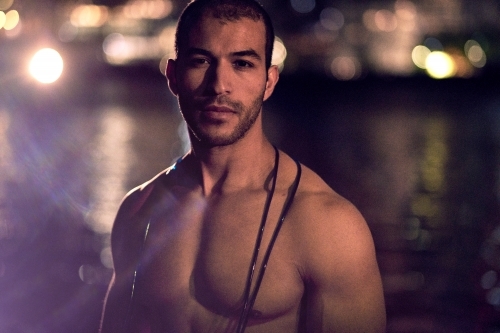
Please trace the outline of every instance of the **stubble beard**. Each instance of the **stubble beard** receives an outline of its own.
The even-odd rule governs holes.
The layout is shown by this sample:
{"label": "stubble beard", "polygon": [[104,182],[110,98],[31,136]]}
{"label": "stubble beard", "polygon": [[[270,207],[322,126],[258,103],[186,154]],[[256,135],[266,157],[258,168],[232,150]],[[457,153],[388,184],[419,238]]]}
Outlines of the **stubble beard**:
{"label": "stubble beard", "polygon": [[183,117],[187,124],[192,137],[199,144],[207,148],[232,145],[242,139],[255,123],[261,111],[263,100],[263,93],[255,99],[247,109],[242,103],[231,100],[225,96],[221,96],[216,99],[216,103],[228,106],[232,109],[235,110],[240,117],[238,123],[230,133],[226,134],[217,134],[210,130],[208,127],[223,125],[223,122],[218,123],[213,121],[207,126],[203,120],[196,120],[187,116],[187,114],[182,111],[185,104],[182,98],[179,98],[179,104]]}

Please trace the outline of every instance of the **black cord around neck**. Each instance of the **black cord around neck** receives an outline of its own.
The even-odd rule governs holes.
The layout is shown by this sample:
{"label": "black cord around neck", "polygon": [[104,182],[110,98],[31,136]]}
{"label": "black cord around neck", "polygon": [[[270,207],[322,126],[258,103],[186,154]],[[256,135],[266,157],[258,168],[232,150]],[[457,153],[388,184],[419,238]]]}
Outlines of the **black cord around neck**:
{"label": "black cord around neck", "polygon": [[274,147],[276,153],[274,170],[273,171],[273,181],[272,186],[267,198],[260,227],[257,238],[245,288],[244,299],[244,305],[239,320],[236,333],[244,333],[248,320],[249,315],[251,312],[261,285],[270,255],[286,215],[290,207],[297,190],[301,175],[301,167],[299,162],[295,161],[297,166],[297,174],[292,187],[291,191],[284,204],[284,206],[263,259],[252,295],[250,297],[250,289],[254,273],[259,250],[271,202],[275,191],[279,161],[279,153],[276,147]]}

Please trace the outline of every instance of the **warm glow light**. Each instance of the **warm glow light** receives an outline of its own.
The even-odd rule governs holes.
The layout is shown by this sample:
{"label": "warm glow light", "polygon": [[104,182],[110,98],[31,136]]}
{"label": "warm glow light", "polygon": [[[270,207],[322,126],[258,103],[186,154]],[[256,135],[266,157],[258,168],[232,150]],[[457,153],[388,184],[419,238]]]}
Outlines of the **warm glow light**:
{"label": "warm glow light", "polygon": [[448,78],[453,76],[456,72],[456,68],[455,63],[452,57],[446,53],[441,51],[434,51],[429,54],[426,59],[425,66],[428,74],[432,77],[438,79]]}
{"label": "warm glow light", "polygon": [[394,31],[397,27],[397,20],[394,14],[388,10],[379,10],[375,13],[374,20],[375,24],[377,28],[381,31],[388,32]]}
{"label": "warm glow light", "polygon": [[15,28],[18,24],[20,19],[19,14],[16,10],[11,10],[5,14],[5,22],[3,26],[4,29],[7,30],[11,30]]}
{"label": "warm glow light", "polygon": [[416,7],[411,1],[403,0],[397,0],[395,4],[395,12],[398,22],[398,26],[401,30],[409,32],[415,30],[416,26],[417,12]]}
{"label": "warm glow light", "polygon": [[397,0],[395,4],[396,15],[400,18],[404,19],[405,20],[413,20],[416,16],[417,12],[415,4],[414,5],[411,1],[403,0]]}
{"label": "warm glow light", "polygon": [[112,33],[106,37],[103,43],[103,50],[108,62],[115,65],[123,65],[131,62],[135,60],[155,59],[160,58],[164,55],[158,37],[127,36],[117,33]]}
{"label": "warm glow light", "polygon": [[33,57],[30,63],[29,67],[29,71],[32,76],[37,80],[42,83],[52,83],[56,81],[61,75],[63,70],[63,60],[59,53],[55,50],[50,48],[45,48],[38,51]]}
{"label": "warm glow light", "polygon": [[70,21],[73,26],[78,27],[99,27],[103,25],[106,21],[108,17],[108,8],[104,6],[90,5],[80,5],[73,10],[70,16]]}
{"label": "warm glow light", "polygon": [[173,6],[172,2],[169,0],[136,0],[128,3],[123,9],[124,15],[129,18],[136,19],[161,19],[166,17],[172,12]]}
{"label": "warm glow light", "polygon": [[108,35],[105,39],[103,43],[103,50],[108,60],[114,63],[126,63],[131,57],[132,50],[130,50],[130,46],[126,43],[125,38],[122,34],[115,33]]}
{"label": "warm glow light", "polygon": [[420,68],[425,69],[426,67],[426,60],[429,55],[431,52],[428,48],[422,45],[418,45],[413,49],[412,54],[412,59],[415,65]]}
{"label": "warm glow light", "polygon": [[273,65],[277,65],[281,72],[284,66],[284,62],[287,56],[287,51],[285,46],[283,42],[280,38],[276,36],[275,38],[273,52],[271,61]]}
{"label": "warm glow light", "polygon": [[0,29],[2,29],[6,21],[6,14],[2,11],[0,11]]}

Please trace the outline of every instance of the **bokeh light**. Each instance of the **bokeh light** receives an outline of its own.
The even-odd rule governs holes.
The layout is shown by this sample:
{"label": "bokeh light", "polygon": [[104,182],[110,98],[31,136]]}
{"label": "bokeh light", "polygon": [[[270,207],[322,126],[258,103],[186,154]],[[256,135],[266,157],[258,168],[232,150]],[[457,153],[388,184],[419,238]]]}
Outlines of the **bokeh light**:
{"label": "bokeh light", "polygon": [[104,6],[90,5],[82,5],[75,7],[70,16],[70,21],[73,26],[78,27],[99,27],[103,25],[106,21],[108,17],[108,8]]}
{"label": "bokeh light", "polygon": [[276,36],[275,38],[273,52],[271,61],[273,65],[277,65],[280,71],[284,69],[284,63],[287,56],[287,51],[285,46],[283,42],[280,38]]}
{"label": "bokeh light", "polygon": [[429,55],[431,52],[426,46],[420,45],[418,45],[413,49],[412,54],[412,59],[415,65],[421,69],[425,69],[426,67],[426,60]]}
{"label": "bokeh light", "polygon": [[130,2],[125,6],[123,7],[123,11],[124,15],[128,18],[137,19],[161,19],[166,17],[172,12],[173,6],[172,2],[169,0],[136,0]]}
{"label": "bokeh light", "polygon": [[44,48],[35,53],[35,54],[31,60],[29,67],[29,71],[32,76],[38,81],[46,84],[55,82],[61,75],[63,70],[63,60],[60,54],[56,50],[49,48]]}
{"label": "bokeh light", "polygon": [[341,29],[344,25],[345,21],[344,16],[341,11],[335,8],[331,7],[326,7],[328,8],[323,9],[320,14],[320,22],[323,27],[328,30],[335,31],[337,31]]}
{"label": "bokeh light", "polygon": [[18,11],[14,10],[9,10],[5,15],[5,22],[3,26],[4,29],[7,30],[12,30],[19,24],[20,18]]}
{"label": "bokeh light", "polygon": [[351,80],[359,78],[361,71],[361,66],[358,60],[351,56],[340,56],[333,59],[330,65],[330,70],[332,75],[337,79],[343,81]]}
{"label": "bokeh light", "polygon": [[292,7],[296,12],[304,14],[307,13],[311,12],[316,6],[316,1],[314,0],[290,0],[290,3]]}
{"label": "bokeh light", "polygon": [[486,64],[486,55],[483,49],[479,43],[477,41],[473,40],[469,40],[465,43],[464,50],[466,55],[469,60],[474,67],[480,68],[484,67]]}
{"label": "bokeh light", "polygon": [[441,51],[443,50],[443,46],[441,42],[436,38],[432,37],[427,37],[429,38],[426,38],[423,44],[432,51]]}
{"label": "bokeh light", "polygon": [[481,284],[482,288],[487,290],[493,288],[496,284],[498,280],[498,275],[496,271],[492,270],[490,270],[483,274],[483,275],[481,278]]}
{"label": "bokeh light", "polygon": [[105,54],[106,60],[108,63],[116,65],[123,65],[138,60],[151,60],[159,58],[164,54],[159,42],[159,38],[155,36],[151,37],[133,36],[127,36],[117,33],[112,33],[106,37],[103,43],[103,50]]}
{"label": "bokeh light", "polygon": [[70,42],[74,40],[78,37],[79,29],[70,22],[66,22],[61,25],[61,26],[58,31],[58,36],[60,41],[65,42]]}
{"label": "bokeh light", "polygon": [[436,79],[441,79],[453,77],[456,72],[456,66],[454,61],[452,57],[448,54],[444,52],[440,51],[432,51],[427,57],[425,63],[425,67],[429,76]]}
{"label": "bokeh light", "polygon": [[376,11],[376,12],[374,16],[374,22],[378,30],[385,32],[389,32],[394,31],[397,27],[398,23],[396,17],[392,12],[388,10],[383,9]]}
{"label": "bokeh light", "polygon": [[0,10],[5,10],[9,9],[12,5],[14,1],[15,0],[0,0]]}
{"label": "bokeh light", "polygon": [[2,11],[0,11],[0,29],[2,29],[5,24],[6,20],[6,14]]}

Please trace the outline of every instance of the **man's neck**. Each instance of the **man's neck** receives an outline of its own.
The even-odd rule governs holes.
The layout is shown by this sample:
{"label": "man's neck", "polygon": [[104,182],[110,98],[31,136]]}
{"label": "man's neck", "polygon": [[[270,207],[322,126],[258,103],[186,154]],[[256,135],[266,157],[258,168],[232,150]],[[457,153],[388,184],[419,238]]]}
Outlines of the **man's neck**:
{"label": "man's neck", "polygon": [[207,148],[194,145],[191,153],[197,166],[200,184],[203,192],[206,197],[217,193],[227,193],[243,189],[258,189],[263,188],[268,177],[274,166],[274,150],[268,140],[264,138],[259,142],[250,142],[247,140],[242,140],[232,145]]}

